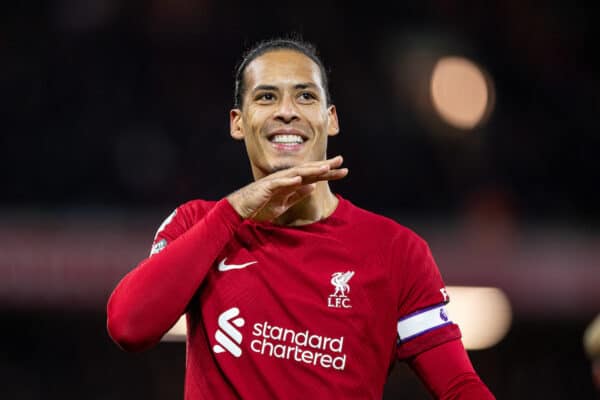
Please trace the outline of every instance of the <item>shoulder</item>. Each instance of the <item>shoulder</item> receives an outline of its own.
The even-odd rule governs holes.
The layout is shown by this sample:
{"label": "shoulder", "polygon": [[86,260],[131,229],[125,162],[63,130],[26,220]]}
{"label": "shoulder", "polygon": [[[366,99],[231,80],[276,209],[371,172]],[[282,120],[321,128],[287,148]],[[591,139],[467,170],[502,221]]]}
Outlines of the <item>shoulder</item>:
{"label": "shoulder", "polygon": [[186,222],[193,224],[203,217],[207,212],[215,206],[216,202],[217,201],[198,199],[193,199],[178,206],[174,211],[175,214],[179,213],[179,218],[182,218],[186,220]]}
{"label": "shoulder", "polygon": [[353,230],[361,231],[373,235],[379,240],[384,239],[385,242],[394,243],[419,243],[425,241],[415,231],[391,218],[360,207],[347,200],[340,197],[343,210],[341,217],[345,219],[351,225]]}
{"label": "shoulder", "polygon": [[177,207],[162,221],[157,230],[154,237],[154,241],[161,237],[165,237],[169,239],[173,239],[186,231],[205,215],[216,203],[216,201],[210,201],[199,199],[194,199],[182,204]]}

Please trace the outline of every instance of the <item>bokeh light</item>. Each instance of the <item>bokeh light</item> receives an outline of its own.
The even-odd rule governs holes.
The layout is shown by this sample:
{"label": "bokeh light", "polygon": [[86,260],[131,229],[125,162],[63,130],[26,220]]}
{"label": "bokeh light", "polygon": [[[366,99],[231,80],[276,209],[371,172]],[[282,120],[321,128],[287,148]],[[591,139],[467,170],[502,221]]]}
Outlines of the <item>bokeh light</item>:
{"label": "bokeh light", "polygon": [[185,314],[178,319],[178,320],[172,328],[163,336],[162,341],[167,342],[185,342],[187,333],[187,324]]}
{"label": "bokeh light", "polygon": [[490,112],[493,104],[493,91],[491,80],[486,77],[486,73],[472,61],[461,57],[444,57],[437,62],[433,70],[430,83],[430,93],[433,106],[442,119],[452,126],[462,129],[471,129],[480,124]]}
{"label": "bokeh light", "polygon": [[447,291],[451,300],[447,308],[451,319],[461,328],[463,345],[469,350],[477,350],[489,348],[497,344],[509,331],[512,319],[512,314],[510,302],[504,292],[497,288],[486,287],[448,286]]}

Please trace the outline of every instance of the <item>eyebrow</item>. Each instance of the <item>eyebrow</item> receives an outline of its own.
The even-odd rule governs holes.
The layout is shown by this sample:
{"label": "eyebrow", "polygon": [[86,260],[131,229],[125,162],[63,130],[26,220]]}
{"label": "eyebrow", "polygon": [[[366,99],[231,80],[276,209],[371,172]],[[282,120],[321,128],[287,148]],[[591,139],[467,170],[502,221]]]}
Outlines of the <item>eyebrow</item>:
{"label": "eyebrow", "polygon": [[[265,90],[263,91],[274,91],[278,90],[278,87],[273,85],[257,85],[253,90],[253,92]],[[311,82],[307,82],[305,83],[299,83],[295,85],[294,84],[294,89],[303,89],[312,88],[316,89],[318,86],[315,84]]]}
{"label": "eyebrow", "polygon": [[253,92],[265,90],[263,91],[276,91],[277,89],[277,87],[272,85],[257,85],[253,90]]}
{"label": "eyebrow", "polygon": [[294,88],[297,89],[317,88],[319,87],[315,84],[311,82],[307,82],[309,83],[300,83],[295,85]]}

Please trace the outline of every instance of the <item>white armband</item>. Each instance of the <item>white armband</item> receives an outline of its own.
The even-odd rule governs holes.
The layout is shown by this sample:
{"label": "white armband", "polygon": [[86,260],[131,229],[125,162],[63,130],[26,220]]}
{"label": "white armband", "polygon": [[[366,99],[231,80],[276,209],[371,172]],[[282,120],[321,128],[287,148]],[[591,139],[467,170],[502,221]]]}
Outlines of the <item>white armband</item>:
{"label": "white armband", "polygon": [[422,334],[452,323],[448,316],[445,304],[442,304],[420,310],[398,320],[397,325],[397,331],[400,342],[404,342]]}

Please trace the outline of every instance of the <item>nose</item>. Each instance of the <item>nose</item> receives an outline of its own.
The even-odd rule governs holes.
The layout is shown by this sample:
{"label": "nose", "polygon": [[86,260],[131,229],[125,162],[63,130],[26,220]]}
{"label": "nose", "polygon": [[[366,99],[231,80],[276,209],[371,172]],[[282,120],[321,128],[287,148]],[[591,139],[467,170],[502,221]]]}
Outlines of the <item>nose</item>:
{"label": "nose", "polygon": [[298,119],[299,119],[299,113],[296,105],[292,96],[288,95],[284,95],[279,104],[275,114],[275,119],[285,123],[289,123]]}

